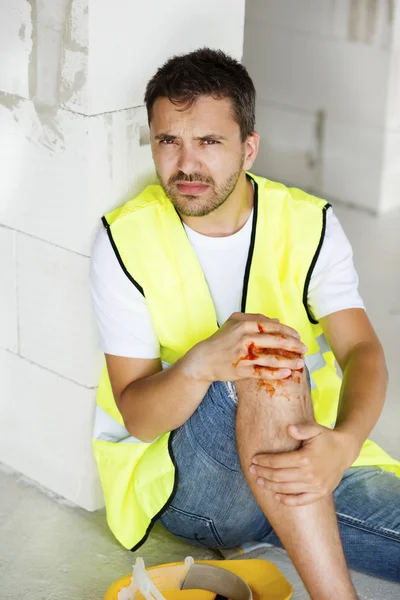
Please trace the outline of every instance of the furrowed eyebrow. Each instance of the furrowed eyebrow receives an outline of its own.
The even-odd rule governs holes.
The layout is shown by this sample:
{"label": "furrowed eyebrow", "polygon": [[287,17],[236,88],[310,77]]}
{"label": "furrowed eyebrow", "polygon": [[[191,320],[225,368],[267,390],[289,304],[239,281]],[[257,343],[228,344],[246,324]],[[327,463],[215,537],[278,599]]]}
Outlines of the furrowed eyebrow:
{"label": "furrowed eyebrow", "polygon": [[156,135],[154,139],[157,140],[175,140],[177,136],[166,134],[161,133],[161,134]]}
{"label": "furrowed eyebrow", "polygon": [[[214,134],[210,134],[208,135],[195,137],[194,139],[200,141],[208,140],[221,141],[221,140],[226,141],[227,138],[224,137],[219,135]],[[177,136],[176,136],[169,134],[162,133],[157,135],[156,135],[154,139],[157,140],[173,140],[177,139]]]}
{"label": "furrowed eyebrow", "polygon": [[201,136],[194,138],[197,140],[203,141],[204,140],[212,140],[217,141],[226,140],[226,138],[222,136],[214,134],[210,134],[210,135]]}

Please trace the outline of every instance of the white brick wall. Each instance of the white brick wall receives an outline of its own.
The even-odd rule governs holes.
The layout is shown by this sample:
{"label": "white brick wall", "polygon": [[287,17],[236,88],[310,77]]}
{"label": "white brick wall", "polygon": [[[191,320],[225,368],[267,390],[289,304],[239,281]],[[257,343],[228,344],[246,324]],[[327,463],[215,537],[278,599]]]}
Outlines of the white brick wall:
{"label": "white brick wall", "polygon": [[[147,114],[143,106],[136,108],[128,109],[94,116],[89,119],[89,144],[88,155],[89,195],[90,199],[89,210],[89,219],[91,236],[99,224],[99,216],[125,201],[131,198],[147,185],[155,181],[156,177],[149,144],[141,142],[141,131],[148,131]],[[89,240],[86,234],[85,244]]]}
{"label": "white brick wall", "polygon": [[36,105],[33,101],[20,99],[7,105],[8,96],[0,95],[0,130],[6,134],[0,136],[0,163],[5,175],[0,178],[0,196],[3,200],[0,206],[0,222],[7,226],[59,245],[82,254],[89,255],[88,232],[88,179],[87,174],[88,152],[87,117],[61,109]]}
{"label": "white brick wall", "polygon": [[16,232],[10,230],[0,226],[0,271],[1,275],[0,302],[0,347],[16,352],[18,351],[18,325],[17,302],[17,280],[16,276],[17,272],[16,253]]}
{"label": "white brick wall", "polygon": [[378,204],[380,200],[380,184],[382,171],[384,136],[381,129],[366,126],[357,126],[327,119],[323,147],[323,160],[322,195],[336,199],[375,212],[380,208]]}
{"label": "white brick wall", "polygon": [[[395,136],[388,136],[388,113],[391,123],[400,121],[400,24],[400,2],[391,0],[354,2],[347,0],[247,0],[244,51],[243,61],[253,76],[258,93],[258,128],[262,136],[260,155],[255,167],[258,172],[311,190],[376,212],[381,212],[400,205],[400,197],[394,193],[399,183],[400,164]],[[267,117],[273,111],[276,117],[272,126]],[[321,114],[323,118],[322,128],[317,125]]]}
{"label": "white brick wall", "polygon": [[[137,3],[124,0],[114,0],[114,2],[91,2],[89,14],[89,30],[90,44],[89,63],[91,98],[91,114],[126,108],[143,104],[143,93],[148,80],[167,58],[175,54],[187,52],[202,46],[218,47],[223,49],[240,59],[242,55],[242,49],[245,0],[193,0],[155,0]],[[117,65],[123,65],[123,69],[116,68]]]}
{"label": "white brick wall", "polygon": [[400,205],[400,124],[400,7],[399,5],[395,16],[393,30],[393,47],[391,55],[390,68],[390,75],[388,92],[387,113],[384,160],[383,162],[384,168],[383,173],[381,193],[383,209],[389,210]]}
{"label": "white brick wall", "polygon": [[253,170],[260,175],[266,175],[273,180],[294,183],[299,187],[311,189],[315,186],[317,152],[314,133],[315,125],[314,115],[305,112],[291,110],[287,107],[269,104],[259,101],[257,107],[257,129],[261,136],[262,141],[258,157]]}
{"label": "white brick wall", "polygon": [[140,127],[147,128],[147,116],[143,107],[108,113],[90,117],[60,109],[38,106],[33,102],[0,92],[0,158],[1,169],[8,175],[0,178],[0,222],[10,227],[48,241],[89,257],[91,241],[100,215],[115,205],[130,198],[155,177],[149,145],[140,145]]}
{"label": "white brick wall", "polygon": [[96,347],[97,342],[89,295],[89,259],[40,240],[18,233],[17,249],[18,263],[18,291],[20,355],[62,376],[86,387],[96,387],[103,359]]}
{"label": "white brick wall", "polygon": [[29,97],[29,73],[28,68],[30,55],[32,46],[31,41],[32,24],[31,19],[31,8],[29,3],[24,0],[2,0],[2,4],[0,10],[0,54],[1,58],[0,81],[0,89],[1,91],[27,98]]}
{"label": "white brick wall", "polygon": [[94,510],[102,506],[102,496],[91,451],[91,436],[93,421],[94,390],[87,389],[7,351],[0,350],[0,453],[1,460],[15,469],[28,475],[45,486],[88,510]]}
{"label": "white brick wall", "polygon": [[146,140],[147,118],[143,105],[144,83],[169,56],[205,45],[222,48],[240,59],[243,40],[244,0],[204,0],[188,4],[185,0],[138,2],[121,0],[111,3],[82,0],[4,0],[0,5],[0,282],[0,460],[90,511],[102,505],[102,495],[90,445],[95,402],[95,389],[103,359],[95,344],[97,336],[89,304],[88,271],[90,248],[102,214],[132,197],[155,178],[149,144]]}

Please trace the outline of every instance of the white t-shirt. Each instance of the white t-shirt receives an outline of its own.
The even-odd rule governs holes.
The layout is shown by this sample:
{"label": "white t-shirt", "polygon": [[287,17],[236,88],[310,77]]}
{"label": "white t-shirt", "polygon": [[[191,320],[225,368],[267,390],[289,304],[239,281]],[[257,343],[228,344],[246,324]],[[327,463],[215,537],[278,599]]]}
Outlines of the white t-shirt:
{"label": "white t-shirt", "polygon": [[[118,356],[149,359],[160,357],[159,344],[145,299],[124,273],[111,246],[106,230],[102,228],[98,233],[93,246],[91,264],[91,293],[100,336],[100,347],[105,353]],[[326,231],[322,247],[311,277],[308,293],[308,307],[317,320],[339,310],[351,308],[365,308],[358,291],[358,278],[353,262],[352,248],[338,220],[330,207],[327,213]],[[233,312],[240,311],[243,281],[252,228],[252,213],[241,231],[226,237],[209,237],[198,233],[184,224],[187,235],[202,268],[213,300],[219,325],[223,324]]]}

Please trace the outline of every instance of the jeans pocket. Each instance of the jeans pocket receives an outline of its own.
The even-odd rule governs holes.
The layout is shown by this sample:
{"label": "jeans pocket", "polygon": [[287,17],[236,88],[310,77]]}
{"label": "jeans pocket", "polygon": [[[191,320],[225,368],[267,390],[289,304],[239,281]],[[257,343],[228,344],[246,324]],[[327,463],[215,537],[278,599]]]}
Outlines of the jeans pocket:
{"label": "jeans pocket", "polygon": [[224,546],[215,526],[214,521],[210,518],[185,511],[172,505],[170,505],[160,520],[162,525],[170,532],[179,538],[197,545],[209,548],[219,548]]}

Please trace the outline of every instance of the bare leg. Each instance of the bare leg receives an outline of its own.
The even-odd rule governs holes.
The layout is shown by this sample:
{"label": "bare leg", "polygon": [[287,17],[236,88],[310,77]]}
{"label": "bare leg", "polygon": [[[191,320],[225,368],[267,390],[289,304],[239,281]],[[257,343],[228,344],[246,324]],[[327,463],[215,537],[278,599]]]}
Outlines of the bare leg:
{"label": "bare leg", "polygon": [[262,510],[283,544],[300,575],[312,599],[319,600],[353,600],[357,598],[349,576],[340,539],[333,501],[331,496],[309,505],[297,507],[286,506],[277,501],[272,493],[257,485],[256,478],[248,471],[255,454],[265,452],[284,452],[297,449],[302,443],[291,438],[287,432],[287,425],[314,422],[313,410],[305,371],[300,377],[296,376],[284,381],[264,384],[255,380],[244,380],[236,384],[239,399],[236,428],[239,455],[243,471],[253,494]]}

